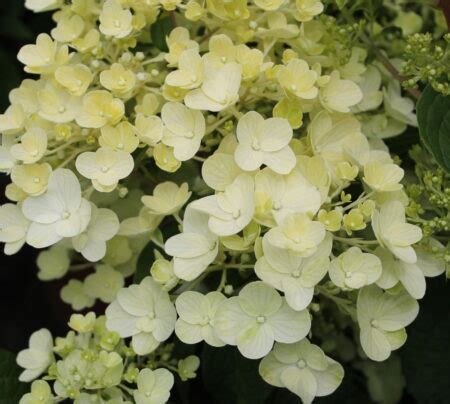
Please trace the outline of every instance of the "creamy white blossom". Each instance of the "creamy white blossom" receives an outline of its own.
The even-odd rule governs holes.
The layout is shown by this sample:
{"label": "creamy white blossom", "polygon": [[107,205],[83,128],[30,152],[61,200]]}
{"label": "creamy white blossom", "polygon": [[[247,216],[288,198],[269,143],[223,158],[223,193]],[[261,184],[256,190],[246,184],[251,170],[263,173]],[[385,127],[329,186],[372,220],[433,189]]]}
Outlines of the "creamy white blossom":
{"label": "creamy white blossom", "polygon": [[37,128],[33,128],[20,137],[21,142],[17,144],[12,145],[10,151],[11,154],[15,159],[20,160],[27,164],[35,163],[35,162],[39,161],[44,154],[47,148],[47,135],[43,129]]}
{"label": "creamy white blossom", "polygon": [[288,215],[295,213],[304,213],[315,214],[319,209],[321,205],[321,199],[319,191],[312,185],[296,170],[285,176],[276,173],[266,167],[255,176],[255,190],[256,208],[255,219],[259,222],[267,226],[271,227],[277,224],[281,224]]}
{"label": "creamy white blossom", "polygon": [[91,202],[91,219],[87,227],[84,232],[76,236],[72,239],[72,243],[75,250],[79,252],[88,260],[92,262],[98,261],[104,257],[106,253],[106,241],[110,240],[118,233],[119,227],[119,221],[116,214],[112,210],[104,208],[99,209]]}
{"label": "creamy white blossom", "polygon": [[87,200],[82,198],[80,185],[78,180],[73,172],[67,169],[57,169],[51,175],[48,184],[47,191],[42,195],[34,197],[29,197],[23,202],[22,209],[24,215],[31,223],[27,235],[27,243],[36,248],[43,248],[54,244],[64,238],[77,236],[83,232],[88,226],[91,216],[91,206]]}
{"label": "creamy white blossom", "polygon": [[405,327],[411,323],[417,316],[419,309],[417,301],[410,297],[406,291],[401,290],[396,294],[389,294],[375,285],[372,285],[361,289],[358,295],[357,306],[357,313],[358,323],[360,327],[360,339],[362,347],[364,351],[370,359],[377,361],[382,361],[388,358],[393,350],[400,348],[406,342],[406,334]]}
{"label": "creamy white blossom", "polygon": [[266,120],[258,113],[253,111],[247,113],[239,120],[236,132],[237,133],[238,145],[235,152],[235,160],[239,167],[246,171],[250,171],[258,169],[262,164],[266,165],[274,171],[280,174],[287,174],[294,168],[296,160],[293,151],[288,145],[292,138],[292,129],[287,120],[280,118],[270,118]]}
{"label": "creamy white blossom", "polygon": [[115,298],[118,292],[124,285],[124,276],[112,267],[108,265],[98,265],[95,272],[86,277],[84,284],[84,289],[88,295],[93,298],[97,298],[106,303],[111,303]]}
{"label": "creamy white blossom", "polygon": [[49,366],[53,363],[54,359],[53,352],[53,339],[51,334],[48,330],[43,328],[33,333],[29,340],[29,346],[27,349],[20,351],[17,357],[17,361],[18,365],[25,369],[19,377],[19,380],[23,382],[29,382],[35,379],[45,372]]}
{"label": "creamy white blossom", "polygon": [[122,8],[120,0],[106,0],[104,4],[99,18],[100,22],[99,30],[106,35],[113,36],[117,38],[123,38],[130,34],[132,30],[132,19],[133,15],[129,9]]}
{"label": "creamy white blossom", "polygon": [[331,236],[325,239],[318,247],[317,251],[312,255],[306,258],[289,250],[276,247],[270,244],[265,237],[263,240],[263,251],[264,255],[258,259],[255,265],[255,271],[258,277],[266,283],[283,292],[289,306],[296,310],[303,310],[310,304],[313,298],[315,285],[319,283],[324,277],[328,270],[330,261],[329,257],[331,252],[332,240]]}
{"label": "creamy white blossom", "polygon": [[378,280],[382,273],[381,261],[376,255],[368,253],[363,253],[359,247],[350,247],[347,251],[343,252],[340,256],[332,260],[329,270],[329,274],[332,281],[335,285],[341,288],[358,289],[364,286],[372,284]]}
{"label": "creamy white blossom", "polygon": [[192,109],[213,111],[214,112],[221,111],[236,103],[239,97],[238,92],[240,87],[242,74],[242,67],[236,63],[229,63],[219,69],[207,68],[202,86],[198,89],[193,90],[188,93],[184,100],[186,105]]}
{"label": "creamy white blossom", "polygon": [[312,255],[316,250],[318,245],[324,240],[326,233],[324,226],[321,222],[311,220],[309,216],[304,213],[297,213],[286,217],[282,223],[282,224],[271,229],[265,234],[264,238],[272,245],[283,249],[290,250],[298,255],[305,256]]}
{"label": "creamy white blossom", "polygon": [[308,334],[311,324],[310,316],[307,310],[295,311],[287,305],[285,300],[276,290],[262,282],[258,281],[247,284],[240,292],[238,296],[232,297],[222,304],[217,311],[215,319],[215,329],[219,338],[228,344],[237,346],[242,355],[251,359],[261,358],[269,353],[273,346],[274,342],[293,343],[299,341]]}
{"label": "creamy white blossom", "polygon": [[144,368],[139,373],[137,380],[137,389],[132,393],[136,404],[163,404],[167,402],[169,398],[171,389],[174,383],[174,378],[171,372],[164,368],[152,370],[148,368]]}
{"label": "creamy white blossom", "polygon": [[191,203],[191,207],[209,215],[208,226],[211,231],[219,236],[229,236],[237,233],[243,229],[252,219],[254,211],[254,196],[253,192],[254,186],[254,181],[248,174],[240,174],[233,182],[225,188],[224,192],[219,192],[214,195],[205,197]]}
{"label": "creamy white blossom", "polygon": [[20,207],[13,204],[8,203],[0,206],[0,242],[5,243],[4,249],[5,255],[12,255],[19,251],[25,243],[30,222],[23,214]]}
{"label": "creamy white blossom", "polygon": [[76,169],[85,177],[91,179],[94,187],[101,192],[110,192],[117,187],[119,180],[127,177],[132,171],[134,167],[134,161],[132,157],[129,153],[122,151],[115,151],[108,147],[101,147],[95,152],[85,152],[79,155],[76,161]]}
{"label": "creamy white blossom", "polygon": [[188,200],[192,194],[188,189],[188,184],[184,183],[179,186],[172,182],[165,182],[157,185],[153,191],[153,195],[149,196],[144,196],[141,198],[142,202],[149,210],[152,214],[163,215],[167,216],[178,212]]}
{"label": "creamy white blossom", "polygon": [[307,404],[312,403],[314,398],[328,395],[334,392],[340,384],[344,376],[344,369],[339,363],[324,354],[324,352],[316,345],[311,344],[306,338],[294,344],[288,344],[276,343],[273,350],[261,362],[259,368],[259,372],[265,381],[274,386],[287,388],[293,393],[300,397],[303,403]]}
{"label": "creamy white blossom", "polygon": [[180,103],[169,102],[164,105],[161,112],[161,116],[164,126],[162,142],[168,146],[173,147],[174,155],[179,161],[186,161],[193,157],[197,152],[200,147],[201,141],[205,133],[205,119],[200,111],[192,110]]}
{"label": "creamy white blossom", "polygon": [[153,351],[162,342],[169,338],[174,329],[176,317],[176,313],[175,308],[171,302],[168,294],[164,291],[155,283],[151,277],[145,277],[139,285],[132,285],[128,288],[122,289],[117,293],[117,298],[108,307],[106,311],[107,325],[108,329],[115,331],[123,338],[132,337],[132,346],[135,352],[140,355],[145,355]]}
{"label": "creamy white blossom", "polygon": [[[424,297],[426,289],[426,282],[425,277],[434,277],[442,274],[445,270],[446,266],[443,259],[438,259],[429,253],[419,250],[417,253],[417,261],[414,263],[407,263],[397,258],[387,250],[379,247],[374,251],[380,259],[383,267],[383,271],[381,276],[377,281],[377,285],[385,289],[391,288],[395,286],[400,282],[410,295],[416,299],[420,299]],[[441,250],[444,247],[438,242],[432,239],[432,245]]]}
{"label": "creamy white blossom", "polygon": [[204,340],[209,345],[218,347],[226,345],[216,334],[214,327],[214,323],[215,315],[218,309],[226,300],[225,296],[218,292],[211,292],[205,295],[194,291],[188,291],[181,294],[176,301],[176,307],[179,317],[175,325],[175,332],[178,338],[183,342],[190,344],[198,343]]}
{"label": "creamy white blossom", "polygon": [[373,212],[372,219],[372,225],[375,235],[382,246],[389,249],[396,257],[405,262],[410,263],[415,263],[417,259],[416,253],[414,249],[411,245],[419,241],[422,237],[422,230],[417,226],[407,223],[405,217],[405,209],[402,203],[398,201],[391,201],[383,204],[380,209]]}
{"label": "creamy white blossom", "polygon": [[214,260],[218,253],[218,237],[208,229],[208,215],[195,209],[190,205],[186,208],[183,220],[183,232],[168,239],[165,244],[165,250],[168,255],[173,256],[174,268],[175,275],[181,279],[190,281],[198,277]]}

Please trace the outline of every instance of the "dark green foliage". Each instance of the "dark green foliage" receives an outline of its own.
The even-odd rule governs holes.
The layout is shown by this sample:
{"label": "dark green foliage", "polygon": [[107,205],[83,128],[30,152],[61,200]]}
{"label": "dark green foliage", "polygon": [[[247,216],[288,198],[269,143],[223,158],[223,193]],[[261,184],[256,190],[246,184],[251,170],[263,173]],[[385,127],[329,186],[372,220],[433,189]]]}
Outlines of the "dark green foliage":
{"label": "dark green foliage", "polygon": [[169,17],[164,17],[155,22],[151,27],[151,32],[152,42],[156,47],[162,51],[167,52],[168,50],[166,38],[172,29],[172,24]]}
{"label": "dark green foliage", "polygon": [[264,403],[273,388],[264,382],[258,374],[259,361],[244,358],[235,347],[213,348],[205,344],[201,358],[203,383],[205,387],[214,399],[214,403],[221,404],[259,404]]}
{"label": "dark green foliage", "polygon": [[450,387],[448,380],[450,373],[450,353],[448,349],[448,344],[450,333],[450,323],[448,317],[450,311],[449,296],[450,287],[441,276],[427,281],[427,292],[424,298],[420,303],[420,312],[418,318],[407,328],[408,336],[406,344],[400,351],[403,371],[406,379],[406,390],[421,404],[443,404],[448,403],[450,392]]}
{"label": "dark green foliage", "polygon": [[418,119],[420,136],[435,158],[438,163],[448,172],[450,172],[450,96],[445,96],[435,91],[430,84],[425,89],[417,105],[417,115]]}
{"label": "dark green foliage", "polygon": [[18,377],[21,372],[21,370],[15,362],[15,354],[6,350],[0,349],[0,404],[13,404],[18,403],[23,394],[25,394],[28,390],[27,384],[18,381]]}

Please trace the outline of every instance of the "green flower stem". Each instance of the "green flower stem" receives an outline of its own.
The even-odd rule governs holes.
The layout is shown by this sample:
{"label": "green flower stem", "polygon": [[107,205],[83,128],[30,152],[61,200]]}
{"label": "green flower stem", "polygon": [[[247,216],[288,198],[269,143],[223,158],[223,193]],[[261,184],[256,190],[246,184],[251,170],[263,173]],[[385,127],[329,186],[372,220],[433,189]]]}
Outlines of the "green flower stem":
{"label": "green flower stem", "polygon": [[171,216],[173,216],[178,223],[178,224],[182,226],[183,224],[183,222],[178,213],[175,213]]}
{"label": "green flower stem", "polygon": [[151,242],[153,243],[160,248],[164,250],[164,248],[165,248],[163,243],[159,242],[153,234],[151,237]]}
{"label": "green flower stem", "polygon": [[380,243],[376,240],[366,240],[355,238],[347,238],[343,237],[333,236],[335,240],[343,243],[355,245],[361,244],[359,245],[377,245]]}
{"label": "green flower stem", "polygon": [[364,193],[359,196],[358,199],[353,202],[345,207],[343,209],[344,212],[349,210],[363,202],[372,197],[375,193],[376,192],[372,191],[364,195]]}
{"label": "green flower stem", "polygon": [[224,269],[222,272],[222,274],[220,282],[216,290],[219,292],[221,292],[224,288],[226,284],[227,280],[227,269]]}
{"label": "green flower stem", "polygon": [[254,264],[219,264],[211,266],[208,268],[208,272],[213,272],[218,270],[227,269],[252,269],[254,268]]}
{"label": "green flower stem", "polygon": [[205,160],[206,162],[206,158],[205,158],[198,156],[193,156],[192,159],[203,163]]}
{"label": "green flower stem", "polygon": [[133,389],[132,389],[128,387],[123,384],[119,384],[119,388],[120,388],[132,396],[133,396]]}
{"label": "green flower stem", "polygon": [[347,314],[353,318],[356,318],[356,309],[353,302],[347,299],[342,298],[334,295],[330,293],[323,287],[318,285],[319,286],[315,286],[321,295],[335,303],[341,311]]}
{"label": "green flower stem", "polygon": [[77,264],[70,266],[70,270],[73,271],[79,271],[92,268],[93,267],[93,263],[84,263],[82,264]]}
{"label": "green flower stem", "polygon": [[[384,66],[394,78],[402,84],[406,80],[399,72],[396,68],[390,61],[378,48],[371,38],[367,36],[364,32],[361,31],[360,38],[365,44],[371,48],[376,57]],[[340,11],[348,23],[353,23],[354,21],[353,16],[349,14],[345,7]],[[417,100],[420,98],[421,94],[420,90],[412,88],[405,89]]]}
{"label": "green flower stem", "polygon": [[85,139],[85,137],[81,136],[77,136],[70,139],[61,145],[55,148],[56,149],[49,150],[43,155],[46,156],[52,155],[60,151],[65,149],[69,146],[77,142],[81,141]]}
{"label": "green flower stem", "polygon": [[205,134],[205,136],[210,134],[213,132],[222,124],[233,117],[233,115],[232,114],[228,114],[223,117],[217,120],[209,126]]}

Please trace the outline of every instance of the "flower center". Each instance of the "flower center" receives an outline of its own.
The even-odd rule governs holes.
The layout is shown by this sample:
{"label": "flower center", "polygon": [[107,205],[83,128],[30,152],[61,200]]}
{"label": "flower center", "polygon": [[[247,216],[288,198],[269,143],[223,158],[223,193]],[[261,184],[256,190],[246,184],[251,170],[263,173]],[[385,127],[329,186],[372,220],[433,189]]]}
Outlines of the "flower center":
{"label": "flower center", "polygon": [[235,210],[234,210],[232,214],[233,218],[233,219],[237,219],[239,218],[241,214],[239,209]]}
{"label": "flower center", "polygon": [[260,143],[258,139],[253,139],[252,144],[252,148],[257,151],[261,150],[260,149]]}
{"label": "flower center", "polygon": [[68,219],[70,217],[70,213],[68,211],[64,211],[62,214],[62,218],[64,219]]}
{"label": "flower center", "polygon": [[295,278],[299,278],[301,274],[301,271],[297,269],[298,270],[294,270],[292,273],[292,276]]}
{"label": "flower center", "polygon": [[33,180],[33,182],[37,184],[38,183],[40,182],[40,178],[38,177],[34,177]]}
{"label": "flower center", "polygon": [[303,369],[306,367],[306,362],[302,359],[298,361],[297,364],[298,368]]}
{"label": "flower center", "polygon": [[266,320],[265,316],[258,316],[256,319],[257,323],[262,324],[266,321]]}
{"label": "flower center", "polygon": [[104,166],[102,166],[101,169],[102,172],[105,173],[108,171],[108,167]]}
{"label": "flower center", "polygon": [[281,202],[277,201],[275,201],[273,205],[273,210],[277,210],[277,211],[281,209],[282,207],[282,206]]}
{"label": "flower center", "polygon": [[154,323],[155,316],[154,312],[150,312],[147,316],[141,318],[137,321],[136,325],[138,329],[144,332],[152,332],[154,328],[155,324]]}

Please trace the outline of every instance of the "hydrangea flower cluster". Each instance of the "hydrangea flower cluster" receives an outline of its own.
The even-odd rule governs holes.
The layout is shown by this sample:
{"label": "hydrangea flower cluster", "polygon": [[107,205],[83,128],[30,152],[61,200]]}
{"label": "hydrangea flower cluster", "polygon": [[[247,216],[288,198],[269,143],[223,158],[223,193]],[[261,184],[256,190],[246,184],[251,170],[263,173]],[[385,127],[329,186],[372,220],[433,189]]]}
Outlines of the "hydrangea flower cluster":
{"label": "hydrangea flower cluster", "polygon": [[[425,277],[444,273],[446,264],[428,253],[420,227],[408,222],[405,212],[409,200],[401,182],[405,173],[382,140],[417,125],[413,101],[402,94],[400,84],[359,45],[341,43],[333,17],[325,15],[321,0],[188,1],[176,0],[26,0],[26,7],[36,12],[54,10],[55,29],[20,50],[18,57],[32,77],[10,93],[11,105],[0,118],[0,169],[12,178],[5,192],[10,202],[0,207],[0,240],[5,243],[5,254],[15,254],[26,244],[43,250],[38,257],[39,278],[47,282],[80,270],[90,270],[88,276],[70,280],[61,290],[61,298],[76,311],[92,308],[97,300],[108,304],[105,316],[72,315],[68,336],[54,340],[46,329],[32,335],[29,348],[18,355],[18,362],[25,370],[20,379],[35,382],[20,403],[55,402],[68,398],[77,403],[166,403],[177,372],[182,381],[193,378],[200,364],[197,356],[176,359],[172,351],[174,336],[187,345],[203,342],[215,347],[234,345],[245,358],[260,360],[260,374],[267,383],[290,390],[306,403],[337,390],[345,374],[342,366],[326,352],[339,360],[339,350],[327,351],[325,342],[331,336],[313,324],[336,321],[346,314],[362,357],[382,362],[406,342],[406,328],[414,319],[426,287]],[[139,256],[149,248],[156,251],[143,276],[137,276]],[[444,248],[437,240],[431,239],[437,249]]]}
{"label": "hydrangea flower cluster", "polygon": [[[57,337],[54,341],[48,330],[42,328],[31,335],[29,348],[19,354],[17,361],[25,369],[20,376],[20,381],[32,381],[42,374],[47,373],[45,379],[33,381],[30,392],[23,396],[20,403],[52,403],[67,399],[79,404],[99,402],[119,404],[131,403],[124,397],[123,388],[129,398],[133,397],[135,403],[163,403],[167,401],[174,382],[174,375],[162,365],[172,367],[187,380],[194,377],[199,364],[196,356],[190,356],[175,363],[167,358],[174,347],[169,345],[158,349],[145,359],[144,367],[140,370],[133,361],[136,357],[135,351],[122,340],[117,332],[107,330],[105,316],[97,317],[92,311],[85,315],[73,314],[68,322],[71,330],[65,337]],[[124,382],[132,386],[128,388],[122,384]],[[50,386],[53,381],[53,392]]]}

